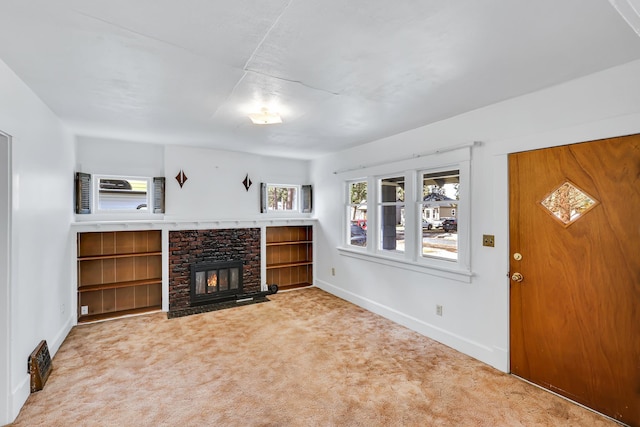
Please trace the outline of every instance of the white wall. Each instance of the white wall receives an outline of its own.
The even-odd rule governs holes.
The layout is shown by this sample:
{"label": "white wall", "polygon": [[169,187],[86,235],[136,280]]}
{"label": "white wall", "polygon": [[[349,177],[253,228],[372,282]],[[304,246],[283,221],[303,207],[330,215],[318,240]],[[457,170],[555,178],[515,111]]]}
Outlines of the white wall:
{"label": "white wall", "polygon": [[[9,379],[3,378],[0,387],[8,387],[8,402],[0,404],[0,424],[12,422],[29,394],[29,376],[26,369],[28,356],[40,341],[46,338],[51,353],[55,354],[70,329],[75,316],[71,287],[72,264],[69,256],[71,252],[69,232],[73,209],[73,177],[74,155],[73,140],[62,126],[59,120],[6,65],[0,61],[0,129],[12,136],[11,163],[12,200],[10,234],[10,315],[9,338],[1,344],[9,344]],[[0,377],[4,371],[4,365],[0,370]]]}
{"label": "white wall", "polygon": [[82,136],[76,136],[76,171],[86,173],[108,175],[137,176],[157,177],[164,175],[164,145],[148,143],[140,143]]}
{"label": "white wall", "polygon": [[[259,194],[260,182],[291,184],[309,184],[309,162],[305,161],[175,145],[162,145],[84,137],[78,136],[76,143],[76,171],[97,174],[139,176],[166,176],[166,213],[163,218],[170,220],[226,220],[267,219],[274,215],[259,214]],[[142,218],[137,215],[103,214],[99,215],[77,215],[76,220],[83,221]],[[175,178],[182,169],[188,179],[181,189]],[[247,173],[253,183],[247,192],[242,183]],[[290,214],[298,218],[310,215]],[[162,216],[146,215],[161,220]],[[282,212],[276,216],[283,217]]]}
{"label": "white wall", "polygon": [[[508,208],[507,157],[508,153],[640,132],[640,60],[558,86],[507,101],[319,159],[312,163],[312,180],[315,185],[318,231],[316,235],[316,285],[398,322],[505,371],[509,369],[508,354],[509,308],[508,251]],[[472,149],[471,174],[471,263],[473,274],[471,284],[344,256],[336,248],[341,245],[345,190],[342,175],[332,171],[408,157],[445,147],[473,142],[481,141],[480,145]],[[496,248],[482,247],[482,234],[495,234]],[[435,315],[435,304],[444,305],[443,317]],[[331,276],[331,268],[335,268],[336,276]]]}
{"label": "white wall", "polygon": [[[167,146],[165,153],[165,172],[167,177],[166,192],[166,219],[227,220],[268,219],[273,214],[260,214],[260,182],[283,184],[309,184],[309,162],[305,161],[255,155],[243,153],[178,146]],[[181,189],[175,177],[182,169],[188,179]],[[248,173],[253,184],[247,192],[242,182]],[[297,218],[310,215],[294,214]]]}

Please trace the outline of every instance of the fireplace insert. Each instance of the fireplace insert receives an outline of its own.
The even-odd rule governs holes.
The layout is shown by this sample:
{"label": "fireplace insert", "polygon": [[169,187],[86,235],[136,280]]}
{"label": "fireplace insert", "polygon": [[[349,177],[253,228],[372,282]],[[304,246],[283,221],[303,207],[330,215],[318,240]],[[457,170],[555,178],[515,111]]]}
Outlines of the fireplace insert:
{"label": "fireplace insert", "polygon": [[210,303],[235,297],[243,294],[243,265],[242,261],[230,261],[226,262],[212,262],[191,264],[191,279],[190,296],[191,306]]}

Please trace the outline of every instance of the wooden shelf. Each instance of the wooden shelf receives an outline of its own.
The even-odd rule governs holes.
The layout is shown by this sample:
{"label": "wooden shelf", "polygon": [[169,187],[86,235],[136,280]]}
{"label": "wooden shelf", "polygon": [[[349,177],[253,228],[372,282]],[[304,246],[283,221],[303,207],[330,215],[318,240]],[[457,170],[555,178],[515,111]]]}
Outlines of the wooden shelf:
{"label": "wooden shelf", "polygon": [[276,284],[281,290],[310,286],[313,281],[313,226],[274,226],[266,229],[266,254],[267,284]]}
{"label": "wooden shelf", "polygon": [[[161,305],[156,305],[143,308],[124,310],[118,312],[118,316],[119,316],[148,313],[157,311],[161,310]],[[78,323],[83,323],[101,320],[109,319],[114,317],[114,313],[100,313],[102,314],[85,315],[78,318]]]}
{"label": "wooden shelf", "polygon": [[305,240],[303,241],[293,241],[279,242],[275,242],[267,243],[266,245],[267,247],[276,246],[296,245],[305,244],[312,244],[312,241]]}
{"label": "wooden shelf", "polygon": [[156,278],[154,279],[140,280],[132,281],[109,283],[105,284],[89,285],[79,286],[78,292],[86,292],[98,290],[111,289],[140,286],[152,284],[162,284],[162,278]]}
{"label": "wooden shelf", "polygon": [[312,286],[312,284],[310,283],[305,282],[303,283],[296,283],[287,285],[279,286],[279,291],[283,291],[287,290],[303,288]]}
{"label": "wooden shelf", "polygon": [[289,267],[302,266],[311,265],[314,263],[311,261],[300,261],[296,262],[292,262],[267,265],[267,269],[277,269]]}
{"label": "wooden shelf", "polygon": [[122,315],[159,309],[162,305],[162,269],[161,230],[145,230],[141,231],[89,232],[78,234],[77,264],[78,268],[78,321],[87,321],[118,317]]}
{"label": "wooden shelf", "polygon": [[162,255],[162,251],[158,252],[148,252],[138,253],[122,254],[106,255],[102,255],[88,256],[78,257],[78,261],[83,261],[98,260],[107,259],[128,258],[132,257],[153,256],[158,256]]}

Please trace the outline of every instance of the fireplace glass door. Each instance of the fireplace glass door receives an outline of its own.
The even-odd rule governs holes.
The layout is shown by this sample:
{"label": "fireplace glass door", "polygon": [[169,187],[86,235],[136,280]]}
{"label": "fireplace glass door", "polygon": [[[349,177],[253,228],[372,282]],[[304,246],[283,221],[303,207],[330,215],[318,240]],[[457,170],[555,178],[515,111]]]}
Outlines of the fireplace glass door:
{"label": "fireplace glass door", "polygon": [[223,263],[218,263],[196,264],[192,266],[192,275],[191,298],[192,302],[202,302],[211,301],[221,297],[242,293],[242,262],[225,262]]}

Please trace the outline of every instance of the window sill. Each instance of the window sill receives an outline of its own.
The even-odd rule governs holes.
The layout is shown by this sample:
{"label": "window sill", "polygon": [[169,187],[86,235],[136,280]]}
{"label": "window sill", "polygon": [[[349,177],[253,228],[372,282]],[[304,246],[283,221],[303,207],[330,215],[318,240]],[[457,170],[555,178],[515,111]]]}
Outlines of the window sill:
{"label": "window sill", "polygon": [[75,223],[98,223],[121,222],[139,222],[160,221],[164,219],[164,214],[157,214],[144,212],[136,213],[128,213],[118,212],[104,213],[81,214],[75,214]]}
{"label": "window sill", "polygon": [[374,254],[361,250],[345,247],[337,247],[340,255],[362,260],[372,262],[389,266],[445,278],[467,283],[471,283],[473,273],[470,271],[459,270],[451,268],[422,264],[417,262],[379,254]]}

